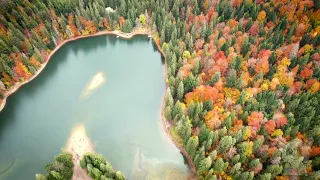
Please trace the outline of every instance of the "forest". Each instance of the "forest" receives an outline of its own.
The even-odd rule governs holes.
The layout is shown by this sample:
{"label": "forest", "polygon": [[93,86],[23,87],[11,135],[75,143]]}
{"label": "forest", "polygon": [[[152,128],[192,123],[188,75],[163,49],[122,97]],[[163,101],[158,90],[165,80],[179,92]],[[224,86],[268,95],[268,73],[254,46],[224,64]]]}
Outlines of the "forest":
{"label": "forest", "polygon": [[[119,171],[115,171],[110,163],[106,161],[103,155],[90,152],[91,153],[86,153],[80,161],[80,167],[87,170],[89,177],[99,180],[124,180],[126,179],[123,173]],[[63,152],[55,157],[53,162],[45,166],[45,171],[46,169],[47,174],[36,174],[36,180],[71,180],[73,174],[73,170],[74,164],[72,160],[72,154],[67,152]]]}
{"label": "forest", "polygon": [[62,153],[55,157],[53,162],[45,166],[45,171],[46,169],[47,174],[36,174],[36,180],[60,180],[58,179],[70,180],[73,174],[73,170],[74,164],[72,161],[72,154],[67,152],[62,152]]}
{"label": "forest", "polygon": [[124,180],[126,179],[123,173],[119,171],[115,171],[112,166],[108,161],[107,162],[103,156],[104,155],[93,153],[86,153],[83,158],[80,162],[80,166],[83,168],[86,168],[88,172],[88,175],[94,179],[103,180]]}
{"label": "forest", "polygon": [[[249,180],[253,179],[266,180],[273,179],[284,180],[293,178],[306,179],[320,179],[320,27],[320,0],[182,0],[176,1],[162,0],[24,0],[0,0],[0,104],[8,91],[17,84],[31,78],[47,60],[50,53],[65,40],[98,32],[119,30],[123,32],[130,32],[139,27],[151,29],[153,38],[164,53],[166,64],[166,80],[168,87],[166,94],[164,114],[167,121],[173,124],[171,131],[172,135],[185,149],[192,160],[192,164],[196,169],[198,178],[206,180],[222,179]],[[107,11],[106,7],[111,7],[115,11]],[[86,167],[93,168],[93,164]]]}

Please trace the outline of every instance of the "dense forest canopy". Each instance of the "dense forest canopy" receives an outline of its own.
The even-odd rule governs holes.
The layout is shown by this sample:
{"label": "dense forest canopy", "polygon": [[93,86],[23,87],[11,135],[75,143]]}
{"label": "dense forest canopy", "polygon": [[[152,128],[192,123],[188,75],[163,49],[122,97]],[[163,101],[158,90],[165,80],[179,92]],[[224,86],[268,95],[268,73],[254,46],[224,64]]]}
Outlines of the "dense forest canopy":
{"label": "dense forest canopy", "polygon": [[[55,47],[66,39],[95,33],[102,30],[130,32],[138,27],[150,30],[156,43],[160,46],[166,58],[168,91],[165,100],[165,118],[174,124],[173,131],[192,159],[200,179],[288,179],[298,176],[302,179],[317,179],[320,175],[320,50],[320,1],[316,0],[219,0],[179,0],[175,1],[165,0],[78,0],[1,0],[0,12],[0,97],[3,98],[14,85],[31,77],[48,60],[48,56]],[[106,7],[114,8],[114,12],[106,11]]]}
{"label": "dense forest canopy", "polygon": [[73,173],[73,169],[74,165],[72,161],[72,154],[67,152],[62,152],[62,153],[55,157],[53,162],[45,166],[45,171],[46,169],[47,174],[36,174],[36,180],[57,180],[61,179],[66,180],[70,180],[72,177]]}
{"label": "dense forest canopy", "polygon": [[[110,163],[106,161],[103,155],[90,152],[87,152],[80,161],[80,166],[87,170],[89,177],[99,180],[124,180],[126,179],[124,175],[121,171],[115,171]],[[72,159],[72,154],[67,152],[63,152],[55,157],[53,162],[45,166],[46,174],[36,174],[36,180],[71,180],[73,176],[73,169],[74,165]],[[78,177],[80,175],[75,175]]]}
{"label": "dense forest canopy", "polygon": [[115,171],[110,163],[107,161],[105,159],[101,154],[92,153],[90,152],[91,153],[86,153],[80,161],[80,163],[81,167],[87,169],[88,173],[88,175],[94,179],[105,180],[124,180],[126,179],[124,174],[120,171]]}

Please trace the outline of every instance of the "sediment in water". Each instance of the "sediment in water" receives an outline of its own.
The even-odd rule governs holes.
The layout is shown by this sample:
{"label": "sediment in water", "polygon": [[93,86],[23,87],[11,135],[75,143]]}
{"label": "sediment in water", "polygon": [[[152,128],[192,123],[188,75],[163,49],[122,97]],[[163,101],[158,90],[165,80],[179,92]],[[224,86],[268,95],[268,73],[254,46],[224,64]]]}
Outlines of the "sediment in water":
{"label": "sediment in water", "polygon": [[86,170],[81,168],[79,162],[82,158],[85,153],[94,151],[94,147],[90,139],[87,135],[85,128],[83,124],[76,124],[72,130],[66,146],[66,151],[70,152],[71,153],[73,157],[74,169],[72,180],[76,180],[83,179],[83,180],[88,179],[88,180],[92,179],[87,175],[87,171]]}

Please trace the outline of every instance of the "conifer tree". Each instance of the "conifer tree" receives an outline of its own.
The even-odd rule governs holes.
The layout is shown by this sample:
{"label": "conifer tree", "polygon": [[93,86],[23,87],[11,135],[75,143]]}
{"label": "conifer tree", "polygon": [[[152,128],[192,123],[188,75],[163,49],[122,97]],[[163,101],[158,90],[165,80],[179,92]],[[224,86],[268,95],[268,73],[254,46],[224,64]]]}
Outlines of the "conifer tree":
{"label": "conifer tree", "polygon": [[177,98],[179,101],[183,101],[184,93],[184,86],[183,81],[180,81],[178,85],[177,92]]}
{"label": "conifer tree", "polygon": [[216,82],[217,83],[220,79],[220,77],[221,75],[219,71],[217,71],[214,75],[212,79],[211,85],[214,86]]}
{"label": "conifer tree", "polygon": [[186,150],[190,155],[191,157],[195,157],[195,154],[197,149],[199,145],[199,141],[197,136],[194,136],[190,137],[186,145]]}

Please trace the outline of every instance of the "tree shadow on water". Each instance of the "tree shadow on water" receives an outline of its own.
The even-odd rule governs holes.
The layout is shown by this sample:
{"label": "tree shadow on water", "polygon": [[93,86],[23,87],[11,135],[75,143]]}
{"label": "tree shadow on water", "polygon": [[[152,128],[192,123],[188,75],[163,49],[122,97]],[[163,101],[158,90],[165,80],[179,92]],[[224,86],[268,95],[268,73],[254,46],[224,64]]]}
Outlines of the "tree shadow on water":
{"label": "tree shadow on water", "polygon": [[42,88],[48,84],[48,83],[52,83],[54,76],[57,72],[57,70],[67,62],[68,56],[71,52],[77,54],[81,51],[85,53],[85,54],[96,49],[100,47],[106,46],[107,42],[105,36],[100,36],[96,37],[82,39],[78,39],[80,40],[70,42],[64,45],[54,54],[52,56],[50,60],[46,66],[38,76],[30,82],[22,86],[13,94],[8,97],[4,109],[0,113],[0,140],[5,128],[15,119],[15,117],[19,112],[19,105],[23,99],[23,97],[27,97],[31,98],[42,90]]}
{"label": "tree shadow on water", "polygon": [[18,91],[15,98],[14,95],[11,96],[7,99],[6,104],[4,108],[0,113],[0,140],[1,142],[2,133],[5,131],[3,131],[11,121],[12,124],[12,122],[17,112],[18,114],[18,109],[16,107],[20,100],[21,99],[16,97],[20,95],[18,95]]}
{"label": "tree shadow on water", "polygon": [[161,61],[164,66],[165,62],[165,58],[158,48],[158,47],[154,41],[152,39],[152,46],[155,52],[156,52],[160,53],[161,57]]}
{"label": "tree shadow on water", "polygon": [[97,49],[107,45],[109,41],[108,37],[107,39],[105,34],[100,36],[96,36],[88,38],[85,38],[70,42],[65,45],[68,48],[77,55],[80,52],[87,53],[94,50],[98,50]]}
{"label": "tree shadow on water", "polygon": [[139,35],[136,35],[129,39],[122,39],[127,45],[131,45],[135,43],[139,43],[144,44],[142,43],[147,44],[149,44],[149,37],[148,39],[147,35],[143,35],[137,34]]}
{"label": "tree shadow on water", "polygon": [[153,49],[153,51],[156,52],[160,53],[161,56],[161,60],[162,64],[165,64],[165,59],[163,55],[159,50],[157,46],[153,40],[151,39],[153,38],[151,38],[146,35],[138,34],[139,35],[135,35],[133,38],[127,39],[123,39],[127,45],[131,45],[135,43],[139,43],[150,44],[151,42]]}
{"label": "tree shadow on water", "polygon": [[[51,58],[47,65],[43,70],[40,75],[33,80],[29,83],[22,86],[17,92],[12,95],[7,99],[7,103],[5,107],[1,113],[0,111],[0,137],[3,130],[13,119],[15,119],[16,114],[19,113],[19,106],[18,106],[23,99],[23,96],[31,98],[41,91],[43,87],[47,85],[47,83],[51,83],[55,76],[54,76],[57,72],[57,70],[67,62],[68,56],[70,53],[79,54],[81,51],[85,54],[98,49],[102,47],[114,46],[118,43],[125,43],[129,45],[136,43],[144,43],[148,44],[152,43],[153,49],[155,51],[159,51],[155,43],[149,38],[145,35],[137,35],[132,38],[128,39],[117,39],[115,35],[102,35],[99,36],[81,39],[67,43],[56,52]],[[160,52],[163,65],[164,63],[164,58]]]}

